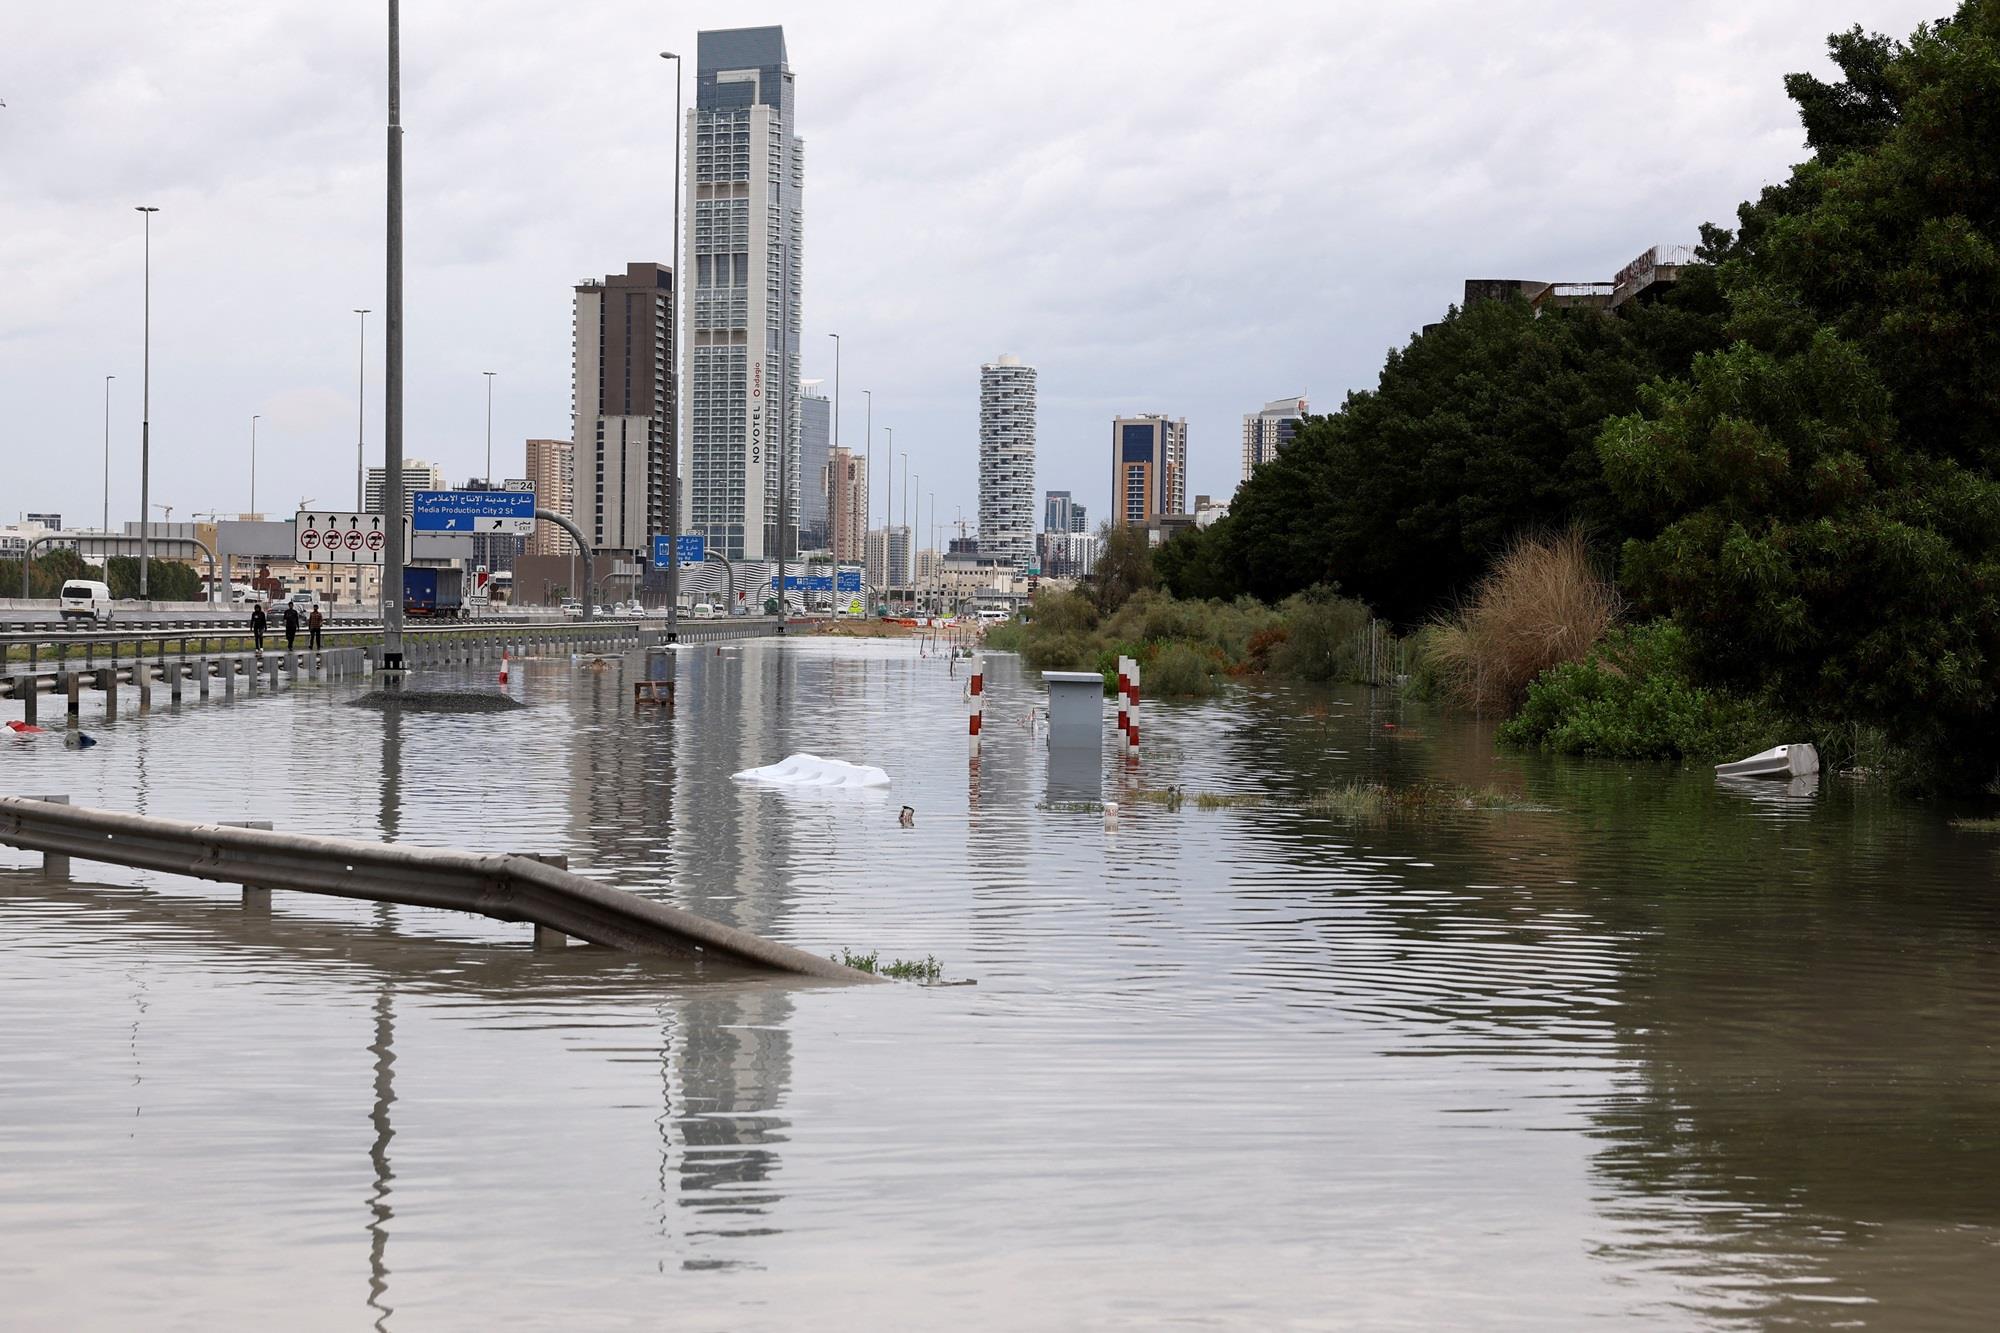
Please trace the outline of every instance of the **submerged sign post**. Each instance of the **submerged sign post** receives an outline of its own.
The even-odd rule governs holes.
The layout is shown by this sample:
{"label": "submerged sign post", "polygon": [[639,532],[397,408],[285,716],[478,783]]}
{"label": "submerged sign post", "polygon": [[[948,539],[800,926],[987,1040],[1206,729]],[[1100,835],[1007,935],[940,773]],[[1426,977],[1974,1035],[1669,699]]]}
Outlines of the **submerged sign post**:
{"label": "submerged sign post", "polygon": [[295,560],[302,563],[383,564],[386,533],[381,515],[298,511],[294,522]]}
{"label": "submerged sign post", "polygon": [[492,490],[488,491],[415,491],[412,497],[412,530],[419,534],[504,534],[522,536],[532,535],[534,525],[535,495],[532,491]]}
{"label": "submerged sign post", "polygon": [[[683,565],[701,564],[705,558],[705,537],[701,534],[683,534],[678,537],[678,551],[679,563]],[[669,563],[669,538],[664,535],[655,535],[653,539],[653,551],[652,562],[656,568],[665,569]]]}

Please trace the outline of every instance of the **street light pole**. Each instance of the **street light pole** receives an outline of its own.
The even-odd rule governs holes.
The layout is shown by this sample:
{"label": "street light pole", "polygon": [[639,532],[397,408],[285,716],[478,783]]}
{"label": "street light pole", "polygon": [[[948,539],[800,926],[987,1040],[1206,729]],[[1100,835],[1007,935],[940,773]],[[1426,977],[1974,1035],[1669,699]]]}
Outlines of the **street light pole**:
{"label": "street light pole", "polygon": [[787,563],[786,558],[785,524],[788,513],[788,486],[790,439],[790,317],[785,303],[789,295],[791,254],[788,227],[781,257],[780,315],[784,325],[781,340],[780,388],[779,471],[777,530],[778,562],[777,596],[778,618],[777,632],[782,635],[786,628]]}
{"label": "street light pole", "polygon": [[906,547],[906,586],[913,581],[912,556],[910,532],[908,519],[910,487],[909,480],[908,454],[905,450],[901,455],[903,462],[904,495],[901,526],[905,529]]}
{"label": "street light pole", "polygon": [[[862,563],[865,580],[868,547],[872,540],[872,488],[874,479],[872,471],[872,390],[865,389],[865,454],[866,462],[864,472],[864,514],[862,550]],[[872,616],[872,608],[866,608]]]}
{"label": "street light pole", "polygon": [[[357,358],[357,461],[356,494],[354,511],[357,515],[365,512],[365,317],[371,310],[356,307],[353,312],[360,316]],[[360,599],[360,579],[356,575],[357,603]]]}
{"label": "street light pole", "polygon": [[260,414],[253,414],[250,420],[251,427],[250,446],[250,479],[249,514],[254,516],[258,513],[255,502],[256,460],[257,446],[257,424],[260,419]]}
{"label": "street light pole", "polygon": [[883,582],[886,600],[887,590],[893,586],[892,527],[894,516],[893,502],[894,490],[894,469],[893,428],[885,426],[885,478],[884,543],[884,559]]}
{"label": "street light pole", "polygon": [[674,178],[672,278],[673,314],[670,342],[675,360],[670,372],[673,386],[667,484],[668,534],[667,595],[668,603],[666,637],[668,644],[677,642],[679,583],[679,474],[682,404],[679,372],[683,354],[681,344],[684,334],[680,314],[683,261],[680,251],[682,156],[684,113],[682,107],[682,60],[676,52],[663,51],[660,58],[674,61],[676,82],[674,141]]}
{"label": "street light pole", "polygon": [[488,488],[492,489],[491,462],[492,417],[492,403],[493,381],[496,372],[487,371],[482,373],[486,379],[486,458],[484,476]]}
{"label": "street light pole", "polygon": [[109,420],[110,386],[116,375],[106,375],[104,394],[104,480],[102,530],[109,534],[108,504],[110,461]]}
{"label": "street light pole", "polygon": [[135,206],[144,216],[145,239],[144,248],[144,322],[143,337],[141,521],[139,579],[139,598],[146,601],[149,593],[150,520],[150,227],[151,215],[160,210],[153,206]]}
{"label": "street light pole", "polygon": [[399,0],[387,0],[388,102],[385,243],[385,472],[383,492],[386,556],[383,572],[382,603],[384,618],[383,668],[399,674],[403,669],[403,581],[405,560],[403,450],[403,366],[402,165],[400,111]]}
{"label": "street light pole", "polygon": [[829,592],[828,619],[832,620],[838,588],[839,553],[834,540],[837,529],[835,505],[835,456],[839,448],[841,360],[842,341],[840,333],[828,333],[835,343],[836,361],[834,395],[832,407],[832,450],[829,454],[825,480],[828,530],[828,544],[830,549],[832,585]]}

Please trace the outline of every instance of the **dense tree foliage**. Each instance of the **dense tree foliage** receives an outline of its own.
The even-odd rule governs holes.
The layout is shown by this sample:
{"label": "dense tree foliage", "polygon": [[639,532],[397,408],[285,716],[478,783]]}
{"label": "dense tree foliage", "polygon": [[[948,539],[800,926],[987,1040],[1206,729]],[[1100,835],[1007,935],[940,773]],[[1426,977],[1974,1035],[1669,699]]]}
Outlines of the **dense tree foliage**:
{"label": "dense tree foliage", "polygon": [[1642,410],[1608,423],[1599,448],[1627,532],[1624,581],[1649,609],[1671,615],[1686,628],[1697,667],[1708,679],[1768,694],[1785,709],[1835,721],[1876,724],[1930,756],[1941,779],[1989,769],[2000,748],[1993,707],[2000,696],[2000,494],[2000,323],[2000,0],[1968,0],[1954,18],[1920,28],[1906,45],[1850,31],[1830,41],[1844,82],[1790,79],[1815,155],[1740,213],[1740,232],[1707,235],[1729,306],[1729,349],[1699,358],[1688,380],[1649,392]]}
{"label": "dense tree foliage", "polygon": [[1664,300],[1613,318],[1586,308],[1533,310],[1523,301],[1492,301],[1457,310],[1388,358],[1376,390],[1352,394],[1337,414],[1311,420],[1284,452],[1256,472],[1237,493],[1229,518],[1203,532],[1183,534],[1159,553],[1161,578],[1179,596],[1228,597],[1245,591],[1273,602],[1311,585],[1335,585],[1404,625],[1419,622],[1466,592],[1509,541],[1525,531],[1578,524],[1602,532],[1615,515],[1594,444],[1604,419],[1635,407],[1641,386],[1659,375],[1684,372],[1696,353],[1718,345],[1722,307],[1711,273],[1702,269]]}

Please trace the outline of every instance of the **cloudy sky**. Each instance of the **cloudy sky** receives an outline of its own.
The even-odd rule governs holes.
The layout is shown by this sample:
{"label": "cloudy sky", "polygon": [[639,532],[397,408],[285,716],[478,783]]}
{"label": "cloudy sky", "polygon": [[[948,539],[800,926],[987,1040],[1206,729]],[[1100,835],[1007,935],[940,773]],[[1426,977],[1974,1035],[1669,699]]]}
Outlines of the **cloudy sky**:
{"label": "cloudy sky", "polygon": [[[517,476],[525,437],[568,435],[570,286],[637,260],[671,258],[673,77],[658,50],[692,52],[698,28],[784,24],[806,145],[806,374],[832,376],[832,330],[844,335],[842,440],[863,441],[862,388],[873,390],[879,474],[886,425],[945,520],[976,509],[977,367],[1007,351],[1040,368],[1039,487],[1071,489],[1100,516],[1109,495],[1109,418],[1152,410],[1189,419],[1191,491],[1226,495],[1238,481],[1240,415],[1269,399],[1306,391],[1321,410],[1374,381],[1384,354],[1457,298],[1467,275],[1600,280],[1651,243],[1689,240],[1800,157],[1801,134],[1779,81],[1788,70],[1825,69],[1824,34],[1853,23],[1904,35],[1948,0],[1660,0],[1645,4],[1139,0],[678,5],[619,0],[405,0],[408,453],[441,463],[454,483],[484,471],[485,371],[495,371],[494,472]],[[94,523],[103,502],[103,390],[109,374],[112,521],[138,517],[143,203],[160,207],[153,223],[153,496],[175,515],[248,507],[250,416],[260,414],[257,506],[271,513],[352,499],[359,307],[382,308],[383,5],[312,0],[112,0],[0,6],[0,520],[45,509]],[[380,461],[380,314],[368,316],[368,457]]]}

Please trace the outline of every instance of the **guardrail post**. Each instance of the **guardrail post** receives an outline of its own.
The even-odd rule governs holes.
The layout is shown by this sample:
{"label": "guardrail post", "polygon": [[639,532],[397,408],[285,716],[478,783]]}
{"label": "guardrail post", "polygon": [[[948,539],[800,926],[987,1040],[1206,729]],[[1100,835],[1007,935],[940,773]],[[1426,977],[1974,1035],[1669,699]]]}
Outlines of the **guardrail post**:
{"label": "guardrail post", "polygon": [[[43,857],[43,870],[46,877],[54,879],[69,879],[71,872],[71,856],[63,853],[44,852]],[[43,795],[32,798],[52,804],[70,805],[70,796],[66,795]]]}
{"label": "guardrail post", "polygon": [[[559,931],[536,924],[533,933],[533,948],[538,951],[568,948],[571,942],[570,937]],[[515,853],[523,858],[540,862],[565,871],[569,868],[569,857],[563,854],[529,853]]]}
{"label": "guardrail post", "polygon": [[236,692],[237,658],[226,654],[219,659],[219,665],[223,679],[225,699],[233,700]]}
{"label": "guardrail post", "polygon": [[105,697],[105,715],[106,719],[115,718],[117,709],[117,670],[114,666],[98,668],[98,684]]}
{"label": "guardrail post", "polygon": [[24,709],[24,721],[31,725],[36,724],[38,719],[39,678],[32,668],[27,676],[14,676],[17,692],[22,693]]}
{"label": "guardrail post", "polygon": [[208,698],[210,691],[210,682],[209,678],[210,666],[204,643],[204,653],[197,659],[198,683],[198,697],[202,699]]}
{"label": "guardrail post", "polygon": [[135,655],[131,670],[137,689],[139,710],[142,714],[149,711],[151,706],[151,668],[142,652]]}
{"label": "guardrail post", "polygon": [[[271,907],[271,889],[266,886],[246,884],[241,887],[242,905],[245,911],[253,914],[268,915]],[[273,822],[266,820],[249,820],[245,821],[218,821],[222,827],[247,828],[269,832],[273,830]]]}
{"label": "guardrail post", "polygon": [[269,680],[268,683],[270,688],[274,693],[278,691],[280,686],[280,654],[274,653],[267,658]]}
{"label": "guardrail post", "polygon": [[63,690],[66,701],[66,713],[69,721],[73,726],[80,717],[80,695],[82,680],[81,673],[75,670],[62,672],[59,678],[59,686]]}
{"label": "guardrail post", "polygon": [[169,667],[169,684],[170,704],[177,706],[182,702],[183,692],[183,670],[185,666],[185,658],[177,657]]}

